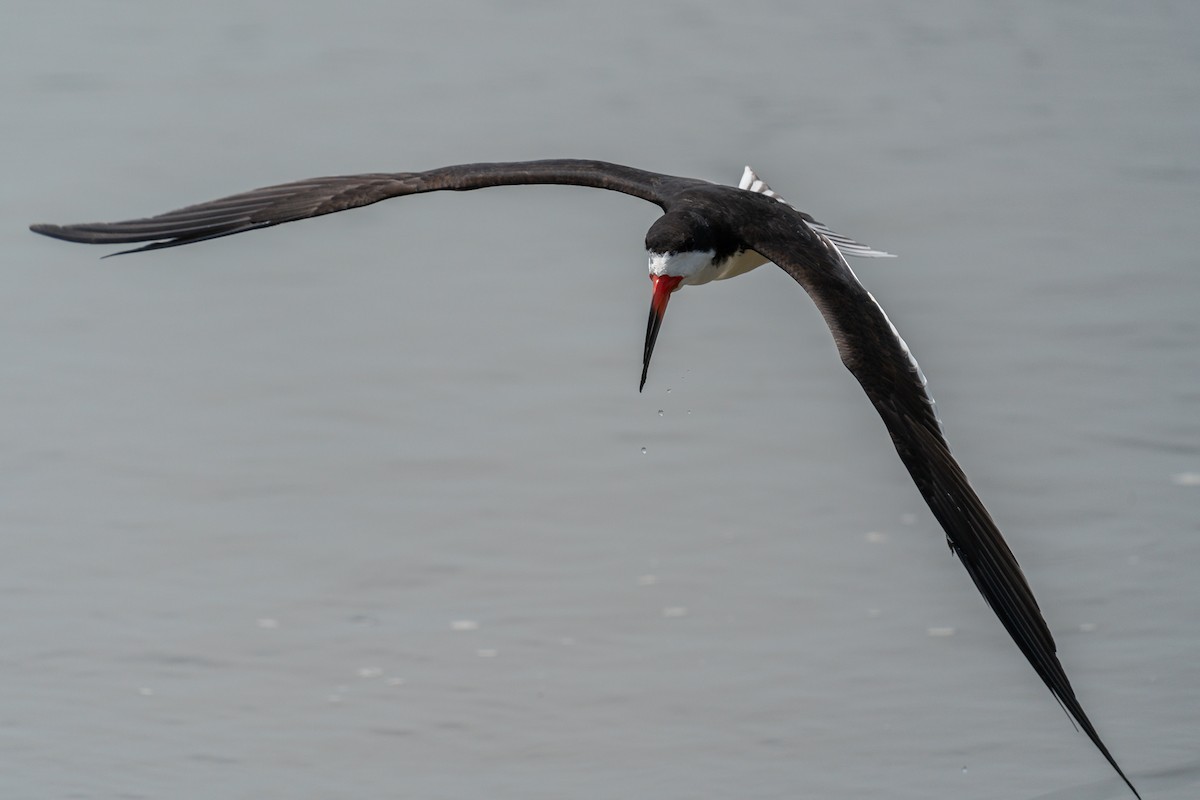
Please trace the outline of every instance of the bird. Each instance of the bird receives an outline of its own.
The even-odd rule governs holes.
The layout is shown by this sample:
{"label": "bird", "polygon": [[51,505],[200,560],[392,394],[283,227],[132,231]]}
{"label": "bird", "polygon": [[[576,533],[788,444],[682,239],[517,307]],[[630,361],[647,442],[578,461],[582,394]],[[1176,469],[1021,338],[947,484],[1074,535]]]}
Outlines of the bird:
{"label": "bird", "polygon": [[772,262],[793,278],[811,298],[831,332],[840,359],[859,384],[882,419],[898,455],[945,534],[949,548],[1047,688],[1139,800],[1139,794],[1086,715],[1057,656],[1055,641],[1017,560],[950,449],[925,376],[897,329],[849,266],[845,256],[890,257],[830,229],[783,199],[747,165],[737,187],[594,160],[552,159],[547,160],[459,164],[415,172],[375,173],[323,177],[264,187],[149,217],[120,222],[29,226],[36,233],[71,242],[108,245],[150,242],[112,255],[169,248],[366,206],[392,198],[438,191],[466,191],[514,185],[567,185],[615,191],[653,203],[664,212],[648,229],[645,239],[652,290],[639,389],[644,389],[652,355],[670,298],[682,288],[735,277]]}

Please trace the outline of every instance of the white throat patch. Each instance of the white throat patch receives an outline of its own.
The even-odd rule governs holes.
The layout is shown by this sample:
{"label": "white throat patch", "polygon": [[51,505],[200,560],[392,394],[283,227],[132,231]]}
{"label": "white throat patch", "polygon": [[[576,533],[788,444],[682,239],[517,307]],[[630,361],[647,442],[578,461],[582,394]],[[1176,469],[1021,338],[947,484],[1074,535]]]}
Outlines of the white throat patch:
{"label": "white throat patch", "polygon": [[712,279],[712,277],[703,277],[706,271],[716,271],[713,262],[715,251],[707,250],[664,254],[649,252],[649,275],[683,277],[682,284],[701,283]]}

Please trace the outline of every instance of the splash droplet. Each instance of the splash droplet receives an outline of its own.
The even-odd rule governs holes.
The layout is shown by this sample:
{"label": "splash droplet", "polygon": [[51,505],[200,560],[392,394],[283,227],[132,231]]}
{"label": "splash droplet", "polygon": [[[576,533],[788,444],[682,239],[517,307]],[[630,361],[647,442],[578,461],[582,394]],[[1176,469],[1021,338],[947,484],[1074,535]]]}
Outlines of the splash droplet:
{"label": "splash droplet", "polygon": [[640,451],[642,455],[646,455],[647,451],[647,448],[643,446]]}
{"label": "splash droplet", "polygon": [[664,409],[659,409],[658,411],[658,415],[661,417],[664,416]]}

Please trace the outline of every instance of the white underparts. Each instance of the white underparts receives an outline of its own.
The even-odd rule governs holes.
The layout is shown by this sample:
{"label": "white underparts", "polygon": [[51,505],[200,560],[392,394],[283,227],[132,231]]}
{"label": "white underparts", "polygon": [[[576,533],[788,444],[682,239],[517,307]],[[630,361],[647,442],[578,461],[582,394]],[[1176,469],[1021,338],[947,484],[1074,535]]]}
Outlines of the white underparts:
{"label": "white underparts", "polygon": [[700,285],[715,280],[722,280],[738,276],[766,263],[767,259],[752,250],[741,251],[730,257],[717,261],[715,252],[710,250],[660,254],[649,252],[649,275],[663,275],[683,278],[680,285]]}
{"label": "white underparts", "polygon": [[767,263],[767,259],[754,250],[743,250],[726,259],[716,267],[717,273],[712,280],[722,280],[738,276]]}

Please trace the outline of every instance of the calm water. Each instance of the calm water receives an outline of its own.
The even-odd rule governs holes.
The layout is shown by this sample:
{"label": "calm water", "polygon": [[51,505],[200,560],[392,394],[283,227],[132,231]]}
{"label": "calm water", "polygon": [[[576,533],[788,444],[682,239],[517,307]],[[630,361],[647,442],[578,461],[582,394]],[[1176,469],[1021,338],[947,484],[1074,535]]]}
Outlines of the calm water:
{"label": "calm water", "polygon": [[0,311],[0,530],[3,536],[0,785],[6,798],[1103,798],[1128,796],[1088,741],[1071,727],[957,565],[808,299],[776,268],[682,294],[672,305],[645,394],[636,393],[648,292],[641,240],[657,209],[619,195],[544,186],[421,198],[179,250],[98,262],[103,251],[41,240],[23,229],[29,222],[128,218],[292,178],[494,159],[587,156],[734,183],[748,162],[783,195],[825,223],[902,258],[854,265],[922,361],[953,445],[1033,582],[1083,704],[1146,798],[1192,798],[1200,789],[1200,270],[1200,46],[1200,7],[1190,3],[968,4],[553,4],[239,3],[12,3],[0,32],[5,144]]}

